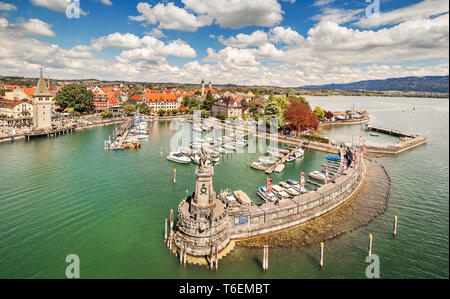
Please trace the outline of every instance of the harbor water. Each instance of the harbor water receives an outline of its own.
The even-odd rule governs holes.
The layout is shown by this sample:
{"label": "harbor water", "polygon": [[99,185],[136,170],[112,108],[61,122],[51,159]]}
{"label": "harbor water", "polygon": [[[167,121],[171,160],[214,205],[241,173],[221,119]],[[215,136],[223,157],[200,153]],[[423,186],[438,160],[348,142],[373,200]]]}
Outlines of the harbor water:
{"label": "harbor water", "polygon": [[[326,242],[324,268],[319,267],[319,247],[271,248],[269,260],[270,270],[264,274],[261,269],[262,249],[237,248],[220,261],[218,273],[199,266],[181,267],[177,258],[167,251],[163,242],[164,218],[168,218],[170,209],[176,210],[180,199],[193,192],[195,180],[195,164],[181,165],[168,161],[170,139],[175,133],[169,121],[150,124],[150,140],[144,140],[141,149],[126,151],[104,151],[103,143],[113,131],[113,127],[94,128],[61,136],[0,144],[0,278],[65,278],[66,255],[77,254],[80,258],[81,278],[365,278],[368,235],[374,235],[373,252],[380,257],[380,274],[382,278],[448,278],[449,268],[448,236],[449,232],[449,158],[449,108],[448,99],[379,98],[367,97],[308,97],[312,107],[319,106],[327,110],[367,109],[371,115],[370,124],[428,136],[429,143],[395,157],[385,157],[377,159],[386,169],[392,180],[391,194],[387,211],[365,227]],[[257,187],[266,184],[266,174],[250,168],[250,163],[257,160],[262,154],[222,154],[220,161],[215,167],[214,186],[216,192],[226,189],[244,190],[256,204],[260,202],[256,194]],[[382,135],[374,137],[357,125],[321,128],[321,133],[337,141],[357,143],[362,133],[368,145],[384,145],[397,142],[398,138]],[[276,183],[290,178],[300,180],[300,171],[307,173],[321,168],[325,161],[325,153],[306,149],[304,158],[287,164],[283,173],[269,175]],[[397,238],[392,236],[394,214],[399,217]],[[176,184],[172,181],[175,167],[177,175]]]}

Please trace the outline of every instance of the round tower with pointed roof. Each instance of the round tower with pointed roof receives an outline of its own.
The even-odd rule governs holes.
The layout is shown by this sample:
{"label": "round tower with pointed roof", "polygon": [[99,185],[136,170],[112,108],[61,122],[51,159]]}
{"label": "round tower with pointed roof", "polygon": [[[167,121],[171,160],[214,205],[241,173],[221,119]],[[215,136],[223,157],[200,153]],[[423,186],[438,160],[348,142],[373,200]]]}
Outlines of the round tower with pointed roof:
{"label": "round tower with pointed roof", "polygon": [[38,130],[45,130],[52,129],[52,95],[49,91],[42,73],[42,67],[41,70],[40,77],[35,91],[32,96],[33,112],[33,127]]}

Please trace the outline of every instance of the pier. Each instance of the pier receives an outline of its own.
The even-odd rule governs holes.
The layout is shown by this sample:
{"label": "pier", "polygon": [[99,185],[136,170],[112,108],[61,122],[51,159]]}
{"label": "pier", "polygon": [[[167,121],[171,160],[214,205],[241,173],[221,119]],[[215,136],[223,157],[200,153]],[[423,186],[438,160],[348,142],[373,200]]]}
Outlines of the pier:
{"label": "pier", "polygon": [[49,131],[35,132],[27,134],[24,134],[25,138],[28,140],[39,137],[54,137],[54,136],[66,134],[74,131],[75,129],[75,127],[67,127],[65,128],[56,129]]}
{"label": "pier", "polygon": [[267,174],[271,174],[274,172],[278,165],[283,164],[284,164],[289,157],[290,156],[294,154],[300,147],[296,147],[288,153],[281,158],[281,159],[274,164],[268,169],[264,172]]}
{"label": "pier", "polygon": [[366,146],[366,153],[376,155],[386,155],[384,154],[396,155],[419,146],[428,143],[427,138],[417,135],[403,132],[396,130],[379,127],[371,126],[367,126],[365,130],[386,134],[400,138],[399,142],[391,145],[382,147],[376,146]]}

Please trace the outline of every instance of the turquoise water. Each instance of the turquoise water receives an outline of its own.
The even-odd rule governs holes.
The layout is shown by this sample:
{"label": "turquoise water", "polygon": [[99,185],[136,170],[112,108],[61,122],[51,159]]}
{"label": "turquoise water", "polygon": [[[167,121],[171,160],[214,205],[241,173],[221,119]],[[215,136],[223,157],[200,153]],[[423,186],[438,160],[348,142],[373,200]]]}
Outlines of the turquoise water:
{"label": "turquoise water", "polygon": [[[381,257],[381,278],[413,278],[448,277],[448,164],[448,100],[424,99],[315,97],[307,99],[314,105],[319,105],[328,110],[349,109],[353,104],[358,109],[368,109],[372,116],[371,124],[394,128],[425,135],[430,139],[428,144],[396,157],[388,157],[380,159],[392,178],[391,200],[387,212],[366,227],[326,243],[324,270],[318,268],[318,247],[294,249],[279,248],[270,250],[270,272],[262,273],[260,264],[262,249],[238,248],[222,260],[217,273],[195,266],[181,267],[176,257],[166,250],[163,241],[164,220],[186,194],[193,191],[195,166],[175,164],[166,160],[171,136],[175,133],[167,122],[151,125],[151,138],[137,151],[104,152],[102,143],[112,132],[112,127],[87,130],[55,138],[0,144],[0,278],[65,278],[65,257],[73,252],[81,258],[81,278],[365,278],[368,233],[374,234],[374,252]],[[250,168],[249,163],[259,158],[259,154],[234,154],[222,155],[221,161],[215,168],[214,185],[216,192],[228,188],[246,191],[256,203],[255,188],[266,183],[265,173]],[[275,182],[289,178],[298,178],[300,171],[308,172],[320,168],[326,154],[307,150],[304,158],[286,166],[285,172],[271,176]],[[351,142],[351,135],[360,136],[360,126],[350,126],[321,132],[337,140]],[[392,238],[392,221],[394,214],[399,216],[398,237]],[[396,138],[381,136],[376,142],[367,136],[367,144]],[[177,184],[173,184],[173,167],[177,168]]]}

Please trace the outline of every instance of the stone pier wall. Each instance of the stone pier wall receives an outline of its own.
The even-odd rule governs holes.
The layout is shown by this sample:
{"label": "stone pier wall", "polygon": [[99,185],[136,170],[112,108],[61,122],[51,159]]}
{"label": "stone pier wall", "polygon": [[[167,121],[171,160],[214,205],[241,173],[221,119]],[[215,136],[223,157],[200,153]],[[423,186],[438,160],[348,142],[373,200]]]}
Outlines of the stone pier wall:
{"label": "stone pier wall", "polygon": [[[361,184],[363,179],[363,169],[364,165],[359,162],[356,168],[353,162],[351,166],[345,173],[335,177],[333,183],[326,184],[317,190],[306,193],[291,199],[283,199],[277,206],[273,203],[267,203],[260,206],[251,206],[245,210],[239,209],[227,211],[230,223],[228,231],[230,239],[238,239],[251,237],[287,228],[310,220],[328,212],[348,200],[357,190]],[[247,219],[247,223],[236,225],[238,219]]]}

